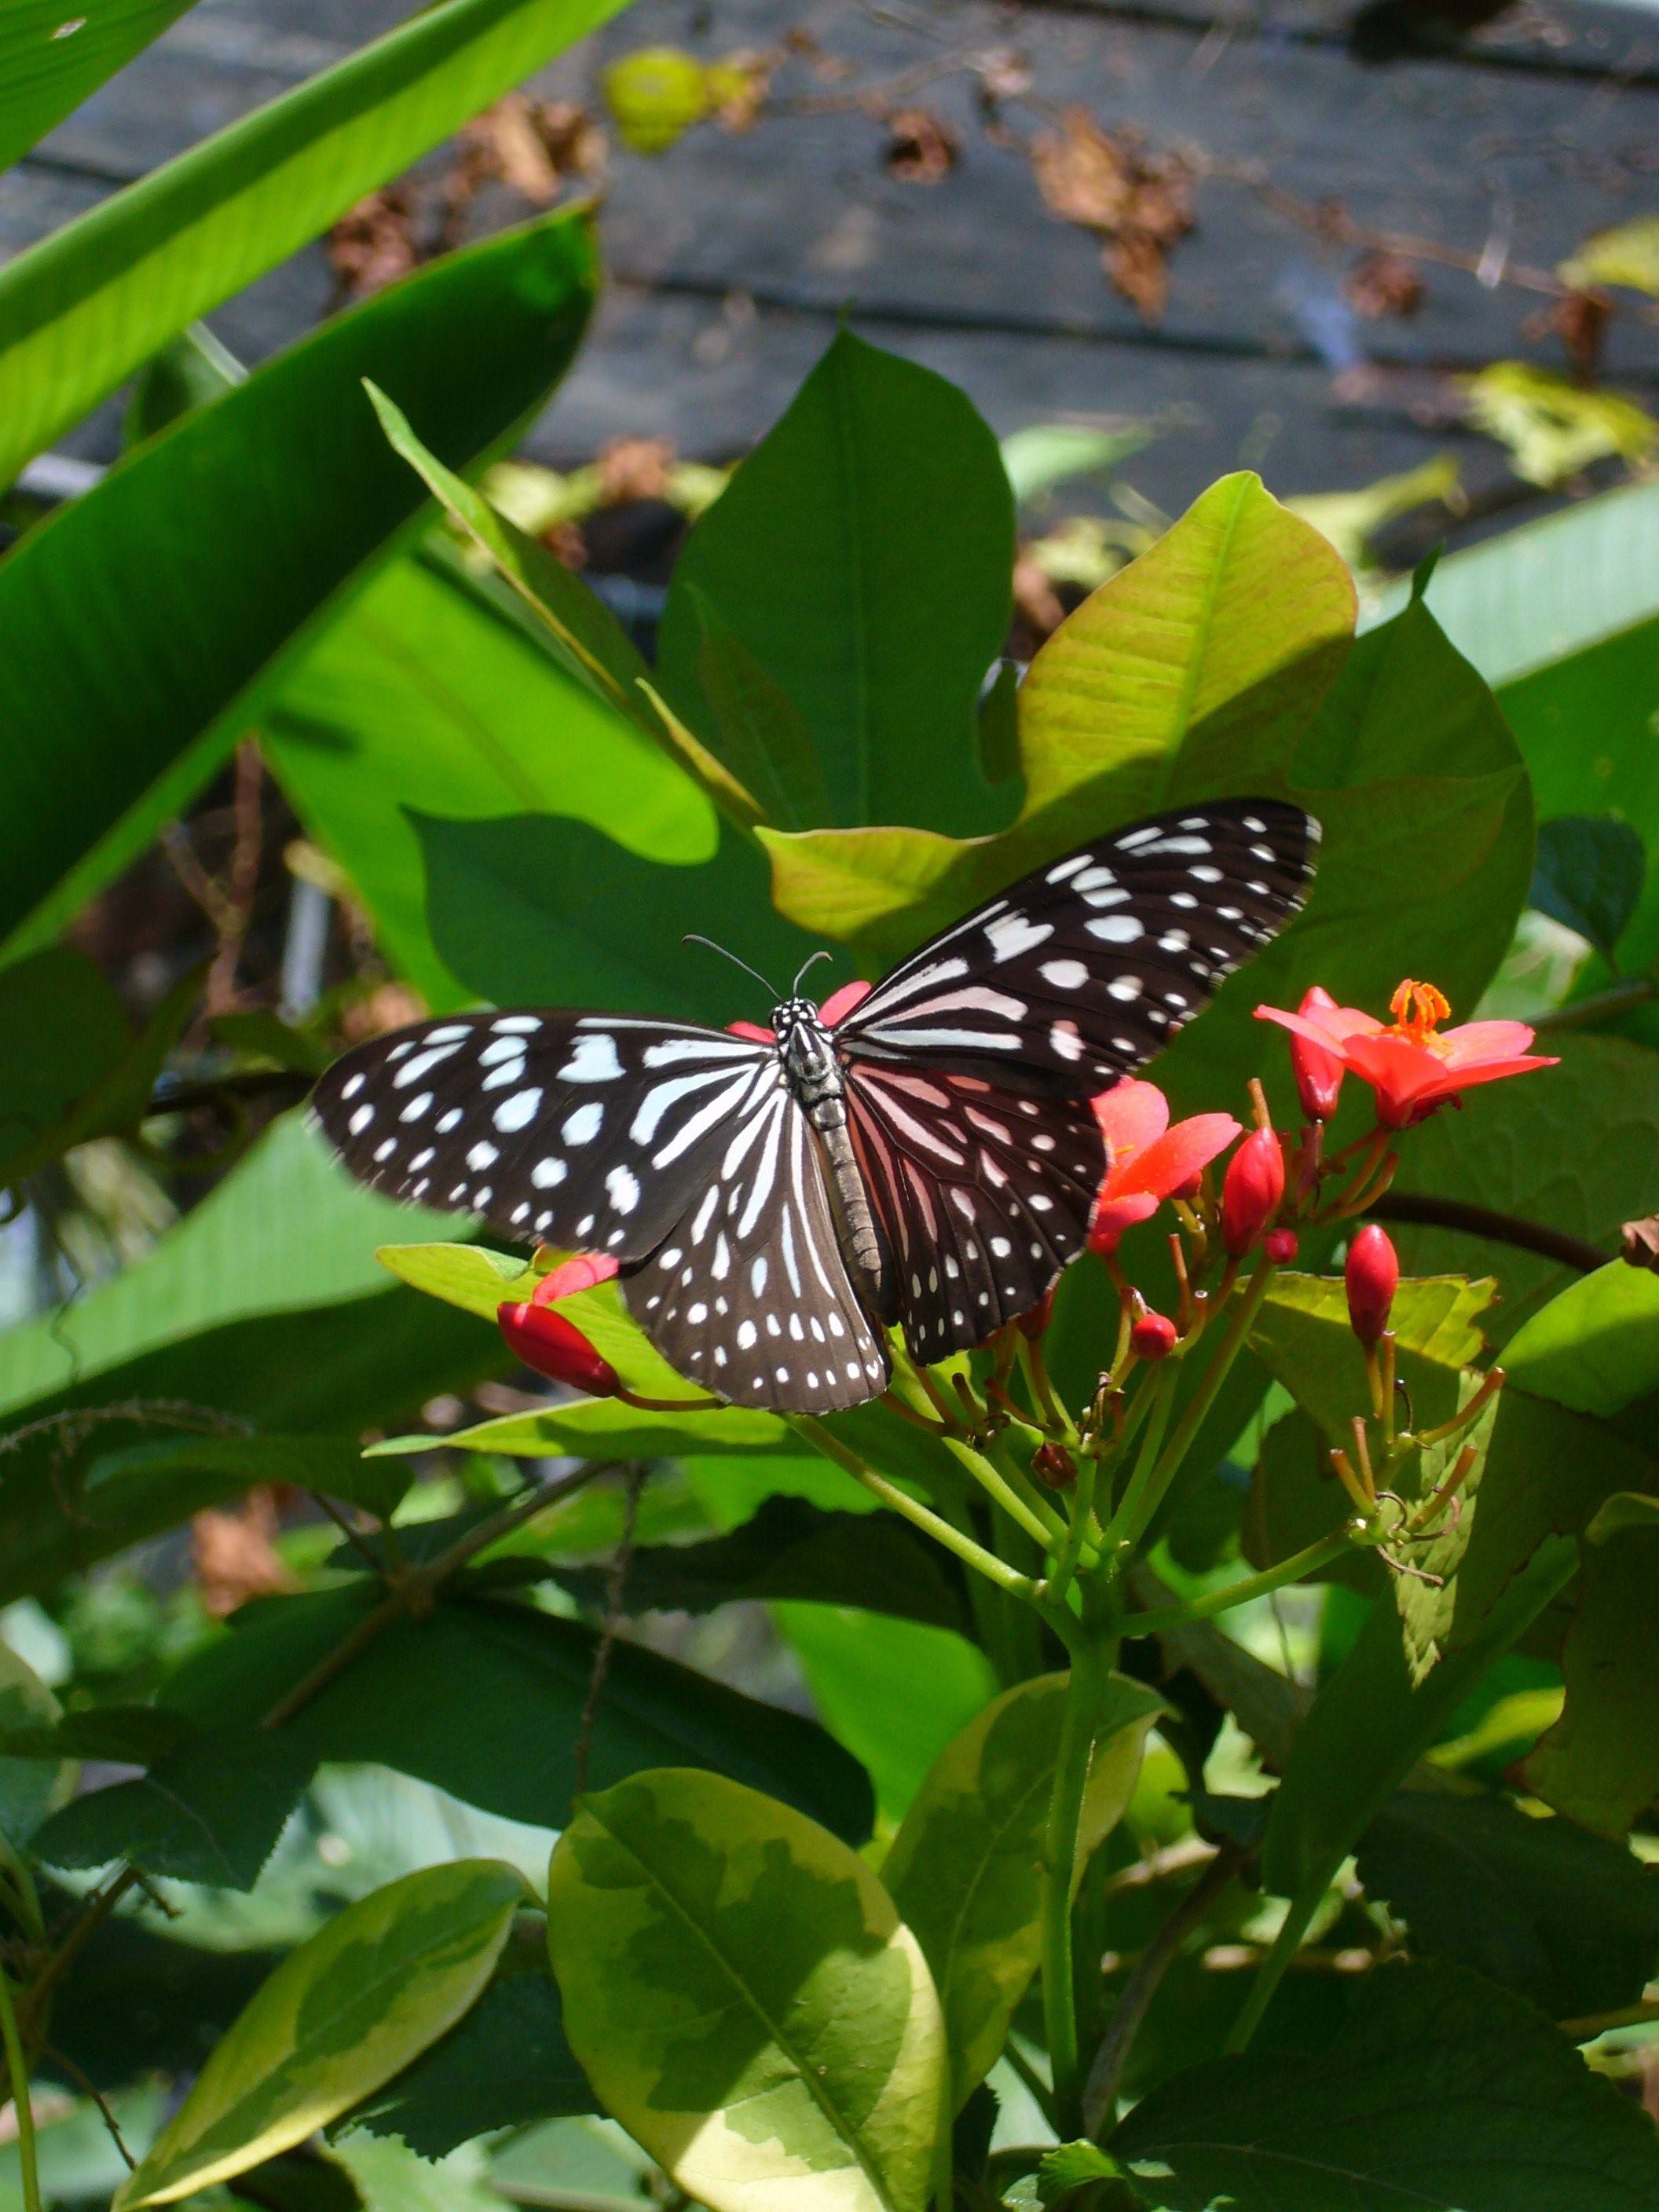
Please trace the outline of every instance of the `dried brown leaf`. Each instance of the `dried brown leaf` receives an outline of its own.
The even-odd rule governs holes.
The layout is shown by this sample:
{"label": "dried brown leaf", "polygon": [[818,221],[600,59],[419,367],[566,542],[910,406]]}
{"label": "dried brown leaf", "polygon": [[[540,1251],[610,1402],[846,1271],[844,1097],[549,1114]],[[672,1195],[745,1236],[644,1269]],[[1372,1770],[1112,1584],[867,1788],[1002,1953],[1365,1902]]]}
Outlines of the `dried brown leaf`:
{"label": "dried brown leaf", "polygon": [[1425,283],[1414,263],[1398,252],[1378,249],[1362,253],[1349,271],[1343,285],[1346,299],[1357,313],[1369,319],[1413,316],[1426,297]]}
{"label": "dried brown leaf", "polygon": [[410,272],[423,258],[416,233],[416,204],[412,190],[406,185],[392,185],[369,195],[345,212],[329,230],[325,245],[327,258],[342,291],[353,299],[364,298]]}
{"label": "dried brown leaf", "polygon": [[1193,174],[1179,155],[1151,154],[1133,131],[1106,132],[1086,109],[1075,105],[1064,111],[1058,131],[1040,133],[1032,143],[1030,156],[1036,181],[1048,207],[1057,217],[1097,232],[1103,240],[1103,264],[1111,283],[1150,322],[1161,317],[1168,298],[1168,251],[1194,227]]}
{"label": "dried brown leaf", "polygon": [[913,106],[894,110],[887,118],[890,137],[884,161],[890,174],[902,182],[927,185],[939,184],[951,171],[958,157],[960,141],[948,125],[926,108]]}

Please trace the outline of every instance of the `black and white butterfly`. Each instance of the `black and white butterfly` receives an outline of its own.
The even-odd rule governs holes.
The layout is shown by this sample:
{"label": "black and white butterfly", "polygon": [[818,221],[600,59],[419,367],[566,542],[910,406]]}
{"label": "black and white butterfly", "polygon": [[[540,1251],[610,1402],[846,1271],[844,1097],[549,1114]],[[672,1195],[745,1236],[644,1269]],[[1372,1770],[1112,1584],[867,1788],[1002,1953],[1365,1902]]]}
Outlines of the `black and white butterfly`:
{"label": "black and white butterfly", "polygon": [[1037,1301],[1084,1246],[1107,1157],[1089,1099],[1154,1055],[1208,1000],[1218,982],[1282,928],[1304,899],[1319,829],[1294,806],[1250,798],[1160,815],[1052,861],[931,940],[845,1011],[849,988],[818,1008],[795,995],[774,1008],[771,1033],[732,1034],[685,1023],[586,1012],[483,1012],[423,1023],[353,1049],[320,1079],[313,1103],[322,1128],[357,1177],[401,1199],[477,1215],[511,1237],[613,1255],[630,1310],[672,1365],[732,1403],[814,1413],[853,1406],[883,1390],[890,1373],[884,1327],[899,1322],[912,1356],[925,1363],[980,1343]]}

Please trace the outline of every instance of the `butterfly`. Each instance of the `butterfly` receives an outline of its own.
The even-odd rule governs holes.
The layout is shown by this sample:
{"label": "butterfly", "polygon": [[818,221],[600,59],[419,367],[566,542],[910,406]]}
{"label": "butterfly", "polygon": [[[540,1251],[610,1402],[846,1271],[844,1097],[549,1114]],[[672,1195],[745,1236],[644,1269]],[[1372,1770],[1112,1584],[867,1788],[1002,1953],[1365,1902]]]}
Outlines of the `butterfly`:
{"label": "butterfly", "polygon": [[1152,1057],[1205,1005],[1221,980],[1283,928],[1306,897],[1319,826],[1291,805],[1249,798],[1169,812],[1112,833],[1043,866],[930,940],[872,987],[847,985],[819,1008],[793,988],[763,1030],[578,1012],[485,1012],[428,1021],[355,1048],[328,1069],[313,1092],[314,1116],[355,1176],[399,1199],[471,1213],[516,1239],[613,1256],[629,1310],[672,1366],[732,1403],[817,1414],[854,1406],[883,1391],[891,1373],[884,1328],[898,1323],[912,1358],[926,1364],[981,1343],[1036,1304],[1084,1246],[1108,1158],[1089,1100]]}

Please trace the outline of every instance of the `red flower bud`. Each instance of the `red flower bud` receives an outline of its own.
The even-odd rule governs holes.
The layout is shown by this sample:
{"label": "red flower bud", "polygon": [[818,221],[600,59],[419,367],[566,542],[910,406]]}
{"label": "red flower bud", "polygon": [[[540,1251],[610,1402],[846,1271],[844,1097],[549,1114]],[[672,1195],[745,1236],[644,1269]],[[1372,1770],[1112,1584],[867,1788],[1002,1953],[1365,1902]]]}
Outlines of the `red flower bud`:
{"label": "red flower bud", "polygon": [[1263,1240],[1263,1248],[1267,1258],[1276,1265],[1287,1265],[1296,1259],[1298,1250],[1298,1240],[1295,1232],[1287,1228],[1271,1231]]}
{"label": "red flower bud", "polygon": [[1031,1460],[1031,1470],[1049,1489],[1062,1490],[1071,1487],[1075,1483],[1077,1472],[1075,1462],[1068,1450],[1061,1444],[1050,1441],[1040,1444]]}
{"label": "red flower bud", "polygon": [[1132,1328],[1130,1340],[1133,1350],[1143,1361],[1156,1362],[1168,1357],[1177,1341],[1177,1332],[1175,1323],[1164,1315],[1149,1310],[1135,1322]]}
{"label": "red flower bud", "polygon": [[1036,1305],[1018,1317],[1018,1325],[1023,1334],[1029,1340],[1036,1341],[1044,1334],[1051,1322],[1056,1285],[1052,1284]]}
{"label": "red flower bud", "polygon": [[[1291,1032],[1290,1047],[1291,1064],[1303,1114],[1310,1122],[1326,1122],[1334,1115],[1346,1069],[1342,1060],[1302,1034]],[[1340,1012],[1335,1000],[1322,987],[1312,986],[1304,995],[1297,1012],[1304,1019],[1315,1019],[1319,1013]]]}
{"label": "red flower bud", "polygon": [[1270,1127],[1251,1131],[1229,1161],[1224,1182],[1221,1205],[1221,1235],[1228,1254],[1236,1260],[1249,1251],[1260,1239],[1283,1200],[1285,1184],[1284,1162],[1277,1135]]}
{"label": "red flower bud", "polygon": [[1360,1230],[1350,1245],[1345,1268],[1345,1281],[1351,1325],[1360,1343],[1369,1348],[1376,1344],[1387,1328],[1392,1301],[1399,1283],[1399,1256],[1386,1232],[1376,1224],[1368,1224]]}
{"label": "red flower bud", "polygon": [[507,1303],[498,1307],[498,1324],[507,1346],[523,1364],[546,1377],[595,1397],[614,1396],[621,1387],[619,1375],[574,1324],[547,1304]]}

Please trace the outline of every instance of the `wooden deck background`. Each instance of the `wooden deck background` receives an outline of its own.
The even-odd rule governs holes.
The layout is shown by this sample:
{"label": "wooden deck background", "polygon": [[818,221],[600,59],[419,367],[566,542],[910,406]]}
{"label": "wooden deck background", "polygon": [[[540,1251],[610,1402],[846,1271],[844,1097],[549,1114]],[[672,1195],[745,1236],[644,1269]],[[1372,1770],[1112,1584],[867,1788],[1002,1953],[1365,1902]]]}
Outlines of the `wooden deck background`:
{"label": "wooden deck background", "polygon": [[[647,43],[672,42],[711,58],[804,28],[854,74],[833,87],[793,59],[776,82],[785,107],[738,134],[703,125],[659,161],[613,153],[603,225],[612,282],[587,349],[532,439],[535,453],[569,463],[622,434],[668,434],[686,455],[720,459],[742,452],[776,414],[846,312],[863,332],[945,373],[968,390],[1000,433],[1039,420],[1154,418],[1163,433],[1129,471],[1139,490],[1174,511],[1223,469],[1252,465],[1281,493],[1351,489],[1443,451],[1456,453],[1476,493],[1514,489],[1502,451],[1455,421],[1455,376],[1501,356],[1565,365],[1559,338],[1528,327],[1550,302],[1504,272],[1552,266],[1592,230],[1659,207],[1659,14],[1643,5],[1554,4],[1512,10],[1453,53],[1376,64],[1355,58],[1335,0],[644,0],[538,81],[537,89],[591,100],[604,62]],[[0,255],[9,252],[407,14],[407,0],[205,0],[0,183]],[[1008,48],[1030,64],[1032,90],[1004,119],[1024,141],[1071,101],[1201,164],[1195,231],[1172,251],[1168,313],[1153,327],[1107,286],[1094,239],[1047,211],[1023,145],[997,143],[978,116],[969,56]],[[1330,201],[1364,228],[1421,240],[1486,264],[1498,281],[1424,262],[1425,301],[1413,318],[1362,320],[1342,295],[1354,248],[1331,245],[1289,210]],[[926,76],[911,96],[960,132],[960,161],[936,185],[902,183],[884,168],[885,126],[857,108],[807,112],[824,94]],[[263,358],[330,309],[333,280],[313,247],[215,313],[214,328],[245,359]],[[1610,381],[1659,407],[1659,324],[1620,318],[1607,356]],[[69,441],[69,451],[107,459],[116,434],[107,407]]]}

